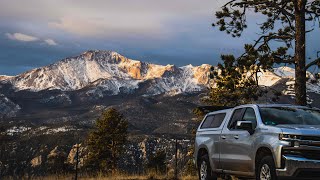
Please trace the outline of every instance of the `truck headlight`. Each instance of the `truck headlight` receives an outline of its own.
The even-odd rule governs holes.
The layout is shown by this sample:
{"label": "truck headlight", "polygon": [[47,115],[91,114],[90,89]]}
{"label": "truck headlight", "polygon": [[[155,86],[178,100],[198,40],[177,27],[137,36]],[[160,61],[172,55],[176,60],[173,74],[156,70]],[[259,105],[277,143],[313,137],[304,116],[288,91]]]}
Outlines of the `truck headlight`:
{"label": "truck headlight", "polygon": [[300,146],[300,142],[302,139],[301,140],[301,135],[287,134],[281,134],[283,133],[279,134],[279,140],[286,141],[290,142],[291,146],[294,147],[298,147]]}
{"label": "truck headlight", "polygon": [[279,140],[292,141],[297,141],[301,140],[301,135],[287,134],[281,134],[283,133],[279,134]]}

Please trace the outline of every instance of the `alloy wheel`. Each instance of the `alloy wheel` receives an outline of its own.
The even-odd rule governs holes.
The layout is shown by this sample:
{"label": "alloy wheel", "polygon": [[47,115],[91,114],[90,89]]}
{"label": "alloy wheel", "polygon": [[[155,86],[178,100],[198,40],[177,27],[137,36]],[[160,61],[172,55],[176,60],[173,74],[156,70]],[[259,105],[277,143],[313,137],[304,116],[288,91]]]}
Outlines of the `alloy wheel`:
{"label": "alloy wheel", "polygon": [[266,164],[265,164],[261,167],[260,174],[260,180],[271,180],[271,172],[270,167]]}
{"label": "alloy wheel", "polygon": [[200,169],[200,176],[201,180],[206,180],[207,178],[207,174],[208,176],[207,171],[208,167],[206,162],[204,160],[201,164]]}

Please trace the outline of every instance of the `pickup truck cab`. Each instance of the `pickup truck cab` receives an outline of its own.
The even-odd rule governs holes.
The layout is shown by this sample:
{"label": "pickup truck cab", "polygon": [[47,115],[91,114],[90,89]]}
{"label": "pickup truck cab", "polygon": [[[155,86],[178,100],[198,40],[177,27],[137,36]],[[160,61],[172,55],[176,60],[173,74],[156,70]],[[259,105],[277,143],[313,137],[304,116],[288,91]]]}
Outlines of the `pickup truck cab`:
{"label": "pickup truck cab", "polygon": [[301,106],[287,105],[266,105],[251,104],[239,106],[234,108],[212,112],[207,114],[197,130],[195,142],[195,151],[194,156],[199,175],[199,179],[204,180],[216,179],[220,175],[232,175],[241,178],[254,178],[260,180],[275,180],[279,177],[287,177],[301,179],[305,178],[320,179],[320,110],[318,109]]}

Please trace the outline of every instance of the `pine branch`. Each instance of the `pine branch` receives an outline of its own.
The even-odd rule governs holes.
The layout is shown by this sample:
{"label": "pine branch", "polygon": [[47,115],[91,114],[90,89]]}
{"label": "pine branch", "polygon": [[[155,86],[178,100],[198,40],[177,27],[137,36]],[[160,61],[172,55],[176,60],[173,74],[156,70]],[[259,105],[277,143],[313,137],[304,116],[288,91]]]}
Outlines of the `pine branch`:
{"label": "pine branch", "polygon": [[[268,35],[263,35],[258,38],[259,39],[255,41],[255,44],[247,51],[249,52],[255,49],[256,49],[256,48],[261,42],[262,44],[261,46],[257,48],[258,49],[263,45],[269,44],[268,43],[272,40],[288,40],[292,39],[292,36],[286,35],[288,36],[280,36],[275,34],[272,34]],[[247,52],[243,53],[238,59],[240,59],[244,57],[247,53]]]}
{"label": "pine branch", "polygon": [[286,59],[288,60],[282,59],[283,58],[276,56],[274,56],[272,57],[276,59],[279,60],[275,62],[277,63],[281,64],[279,63],[286,64],[291,64],[295,63],[294,58]]}
{"label": "pine branch", "polygon": [[320,58],[318,58],[316,59],[305,66],[304,70],[308,70],[311,66],[316,65],[320,63]]}

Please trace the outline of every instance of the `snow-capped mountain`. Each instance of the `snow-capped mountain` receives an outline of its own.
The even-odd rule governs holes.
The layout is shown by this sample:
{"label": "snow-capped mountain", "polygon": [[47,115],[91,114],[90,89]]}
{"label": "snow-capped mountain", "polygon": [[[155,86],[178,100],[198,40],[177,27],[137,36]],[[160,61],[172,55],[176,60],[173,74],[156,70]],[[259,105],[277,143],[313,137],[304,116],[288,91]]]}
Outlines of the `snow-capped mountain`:
{"label": "snow-capped mountain", "polygon": [[1,76],[0,81],[12,84],[17,91],[22,90],[36,91],[58,89],[64,91],[70,91],[79,90],[88,87],[94,87],[100,90],[110,92],[110,95],[116,95],[123,91],[127,92],[131,92],[139,88],[140,83],[150,82],[152,85],[146,90],[147,94],[176,93],[199,91],[203,90],[206,86],[208,82],[208,73],[211,65],[194,66],[190,65],[182,67],[177,67],[173,65],[167,65],[165,66],[147,63],[135,60],[129,59],[115,52],[109,51],[88,51],[76,57],[67,58],[51,65],[35,69],[16,76]]}
{"label": "snow-capped mountain", "polygon": [[[282,79],[287,79],[286,84],[288,88],[286,89],[291,89],[294,94],[295,73],[295,69],[288,67],[284,66],[286,67],[282,67],[274,68],[274,71],[270,73],[271,72],[267,72],[262,75],[262,76],[265,80],[264,84],[269,82],[270,86],[274,84]],[[315,93],[320,94],[320,84],[319,80],[315,77],[315,75],[308,71],[306,72],[306,76],[308,80],[306,84],[307,86],[307,92],[311,92]],[[270,83],[273,81],[275,83]],[[288,93],[283,93],[286,94]]]}
{"label": "snow-capped mountain", "polygon": [[[294,85],[295,87],[295,69],[288,67],[278,67],[280,68],[275,68],[273,73],[279,77],[284,78],[286,79],[285,83],[286,89],[282,91],[282,94],[285,95],[291,96],[293,99],[295,95]],[[308,80],[306,83],[307,97],[308,104],[309,103],[310,105],[313,101],[315,103],[314,99],[309,96],[312,94],[320,94],[320,83],[319,79],[316,78],[315,75],[308,71],[305,73]]]}
{"label": "snow-capped mountain", "polygon": [[[115,52],[109,51],[87,51],[78,56],[67,58],[50,65],[32,70],[16,76],[0,76],[0,122],[39,123],[68,123],[91,124],[106,107],[115,107],[127,117],[130,123],[130,128],[135,131],[152,133],[173,131],[167,127],[178,122],[189,122],[193,116],[192,109],[204,105],[201,99],[206,96],[208,85],[215,82],[209,82],[210,65],[194,66],[190,65],[179,67],[172,65],[160,65],[129,59]],[[270,71],[263,71],[258,74],[258,83],[262,86],[266,86],[283,93],[278,103],[294,103],[294,69],[287,67],[280,67]],[[320,83],[311,73],[307,73],[309,81],[307,82],[308,102],[316,107],[320,107],[320,102],[316,101],[320,96]],[[273,103],[270,93],[270,97],[266,96],[260,99],[260,103]]]}
{"label": "snow-capped mountain", "polygon": [[[166,66],[148,63],[135,60],[129,59],[113,51],[103,51],[94,50],[85,52],[78,56],[67,58],[56,63],[43,67],[37,68],[16,76],[0,76],[0,84],[9,84],[17,91],[26,90],[36,92],[47,90],[59,90],[67,92],[81,90],[85,90],[87,96],[91,96],[102,97],[106,95],[116,95],[122,93],[133,93],[140,90],[140,94],[147,95],[154,95],[163,94],[174,95],[184,93],[197,92],[207,89],[209,82],[209,73],[211,66],[207,64],[196,66],[189,65],[181,67],[177,67],[174,65],[166,65]],[[294,69],[289,67],[279,67],[272,71],[260,72],[258,81],[260,85],[267,86],[272,86],[283,79],[287,79],[287,89],[292,89],[294,84]],[[319,81],[313,81],[313,83],[308,82],[307,87],[309,92],[320,93]],[[315,79],[311,73],[307,72],[307,75],[310,80]],[[50,101],[58,97],[51,97]]]}

